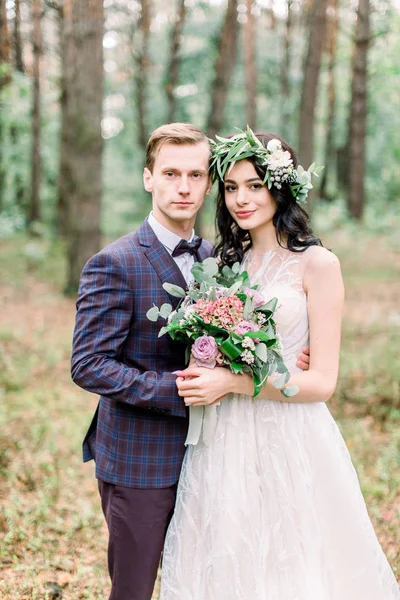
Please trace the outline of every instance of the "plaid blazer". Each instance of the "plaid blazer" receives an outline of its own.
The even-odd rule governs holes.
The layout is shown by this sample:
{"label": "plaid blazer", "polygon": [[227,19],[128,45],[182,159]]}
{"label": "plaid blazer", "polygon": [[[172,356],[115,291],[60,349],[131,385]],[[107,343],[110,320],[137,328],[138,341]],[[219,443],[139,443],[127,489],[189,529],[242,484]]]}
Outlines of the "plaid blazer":
{"label": "plaid blazer", "polygon": [[[170,296],[162,287],[163,282],[171,282],[186,288],[186,283],[180,270],[145,220],[136,232],[128,234],[112,243],[90,259],[83,269],[78,295],[76,322],[74,333],[71,372],[73,381],[85,390],[100,395],[99,404],[83,443],[83,461],[95,459],[97,479],[128,487],[166,487],[177,483],[185,450],[184,443],[188,424],[187,411],[182,398],[178,396],[173,371],[184,367],[184,346],[170,340],[168,334],[158,338],[161,322],[153,323],[146,318],[146,311],[155,304],[159,306],[166,301],[176,307],[178,300]],[[212,254],[213,247],[211,243],[204,241],[199,250],[199,259],[203,260]]]}

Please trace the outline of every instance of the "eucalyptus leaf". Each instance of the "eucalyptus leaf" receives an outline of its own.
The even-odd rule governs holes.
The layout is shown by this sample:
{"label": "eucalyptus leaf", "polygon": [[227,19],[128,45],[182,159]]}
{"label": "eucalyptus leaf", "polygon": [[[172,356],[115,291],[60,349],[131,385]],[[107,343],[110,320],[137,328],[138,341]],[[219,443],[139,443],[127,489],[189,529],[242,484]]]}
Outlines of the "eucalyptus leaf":
{"label": "eucalyptus leaf", "polygon": [[238,274],[240,270],[240,264],[241,263],[237,262],[232,265],[232,271],[233,273]]}
{"label": "eucalyptus leaf", "polygon": [[203,295],[205,295],[208,290],[208,286],[207,282],[203,281],[200,285],[200,293]]}
{"label": "eucalyptus leaf", "polygon": [[195,302],[196,301],[201,297],[199,291],[193,288],[189,290],[187,295],[188,295],[191,300]]}
{"label": "eucalyptus leaf", "polygon": [[258,358],[265,363],[267,361],[268,357],[267,348],[265,344],[261,342],[262,343],[257,344],[255,348],[255,352]]}
{"label": "eucalyptus leaf", "polygon": [[283,374],[288,373],[288,370],[286,366],[282,360],[282,356],[281,358],[280,356],[277,362],[277,369],[276,369],[278,373]]}
{"label": "eucalyptus leaf", "polygon": [[288,372],[286,372],[273,382],[273,386],[278,389],[282,388],[288,381],[290,378],[290,373]]}
{"label": "eucalyptus leaf", "polygon": [[148,310],[146,314],[146,317],[151,321],[156,322],[158,319],[160,314],[159,310],[157,306],[154,306]]}
{"label": "eucalyptus leaf", "polygon": [[225,277],[230,278],[232,277],[234,273],[232,269],[229,266],[225,265],[222,270],[222,273]]}
{"label": "eucalyptus leaf", "polygon": [[185,298],[186,294],[185,290],[179,286],[169,283],[164,283],[162,287],[169,294],[174,297],[181,298]]}
{"label": "eucalyptus leaf", "polygon": [[235,295],[242,285],[242,281],[237,281],[229,288],[228,293],[230,295]]}
{"label": "eucalyptus leaf", "polygon": [[244,319],[247,320],[248,320],[250,315],[253,310],[253,303],[252,298],[248,296],[246,299],[243,314]]}
{"label": "eucalyptus leaf", "polygon": [[172,311],[172,307],[170,304],[166,303],[164,303],[160,308],[159,312],[161,317],[162,317],[165,319],[167,319],[169,315],[170,315]]}
{"label": "eucalyptus leaf", "polygon": [[185,314],[183,309],[180,309],[174,313],[171,318],[171,323],[176,324],[177,324],[184,318]]}
{"label": "eucalyptus leaf", "polygon": [[274,327],[270,321],[269,323],[267,323],[265,332],[268,336],[270,338],[275,338],[276,336],[276,332]]}
{"label": "eucalyptus leaf", "polygon": [[287,397],[291,397],[295,395],[299,392],[299,388],[297,385],[293,385],[282,389],[281,392],[283,396]]}
{"label": "eucalyptus leaf", "polygon": [[218,272],[218,265],[217,261],[214,257],[210,257],[206,259],[200,264],[202,264],[204,269],[209,276],[214,277]]}

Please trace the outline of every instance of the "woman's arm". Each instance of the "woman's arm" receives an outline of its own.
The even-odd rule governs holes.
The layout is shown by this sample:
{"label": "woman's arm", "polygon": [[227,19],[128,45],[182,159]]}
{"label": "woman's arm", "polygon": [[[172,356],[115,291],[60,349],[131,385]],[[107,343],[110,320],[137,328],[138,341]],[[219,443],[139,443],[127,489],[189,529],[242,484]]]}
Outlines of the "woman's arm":
{"label": "woman's arm", "polygon": [[[293,373],[289,381],[284,387],[295,385],[299,386],[299,393],[286,399],[271,383],[277,377],[270,377],[258,397],[285,402],[313,402],[329,400],[335,390],[338,373],[341,325],[344,291],[339,261],[335,255],[323,248],[317,247],[311,251],[304,278],[304,287],[308,299],[307,303],[310,333],[310,367],[308,371]],[[218,368],[211,370],[193,367],[177,373],[178,377],[177,384],[180,395],[185,397],[185,404],[211,404],[230,392],[253,395],[253,383],[250,375],[233,375],[228,369]],[[191,375],[191,379],[186,381],[183,377]]]}

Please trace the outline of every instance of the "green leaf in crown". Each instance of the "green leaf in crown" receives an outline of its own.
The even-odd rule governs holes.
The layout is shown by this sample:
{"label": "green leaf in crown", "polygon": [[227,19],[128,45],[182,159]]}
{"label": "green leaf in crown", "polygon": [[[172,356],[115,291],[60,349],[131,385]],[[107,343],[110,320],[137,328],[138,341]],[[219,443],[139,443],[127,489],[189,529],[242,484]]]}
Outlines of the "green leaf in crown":
{"label": "green leaf in crown", "polygon": [[265,169],[266,173],[263,182],[270,190],[274,185],[276,189],[281,189],[283,185],[288,185],[291,192],[297,203],[301,204],[306,202],[308,193],[313,187],[311,180],[312,175],[318,177],[324,166],[316,167],[314,162],[306,171],[300,164],[295,169],[290,153],[283,150],[281,141],[277,139],[270,140],[265,148],[249,126],[244,130],[237,129],[238,133],[230,138],[216,136],[217,141],[210,139],[212,153],[210,170],[214,179],[218,178],[224,180],[225,175],[229,173],[237,161],[249,158],[253,159],[255,163]]}

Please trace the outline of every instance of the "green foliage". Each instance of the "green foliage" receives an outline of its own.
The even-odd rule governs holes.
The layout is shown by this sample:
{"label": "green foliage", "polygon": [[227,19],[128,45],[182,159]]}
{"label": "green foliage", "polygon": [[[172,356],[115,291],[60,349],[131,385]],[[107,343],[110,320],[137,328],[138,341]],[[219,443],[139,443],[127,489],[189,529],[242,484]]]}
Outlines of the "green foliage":
{"label": "green foliage", "polygon": [[[134,76],[136,66],[132,58],[137,40],[131,33],[137,28],[139,11],[126,3],[110,2],[106,8],[106,28],[118,35],[118,46],[104,49],[106,65],[104,119],[116,119],[120,125],[105,139],[103,180],[104,184],[102,225],[105,236],[112,239],[136,228],[151,208],[151,196],[143,191],[142,176],[144,153],[137,140],[137,117]],[[369,53],[369,77],[366,187],[368,198],[367,210],[377,207],[376,227],[384,227],[387,204],[395,207],[400,195],[400,145],[397,134],[400,127],[398,104],[400,93],[400,72],[396,58],[400,52],[400,14],[398,8],[386,1],[375,3],[372,18],[373,37]],[[281,94],[281,69],[284,47],[285,17],[277,10],[275,27],[271,27],[269,12],[261,7],[256,18],[257,105],[258,111],[256,129],[284,133],[291,145],[298,146],[297,123],[303,73],[302,63],[306,42],[297,12],[293,12],[293,23],[289,78],[290,98],[283,100]],[[30,189],[31,108],[32,84],[31,78],[13,71],[11,82],[1,93],[1,125],[4,130],[2,142],[5,185],[0,191],[0,238],[23,228]],[[213,68],[218,37],[225,9],[225,3],[211,3],[200,0],[189,4],[183,34],[178,88],[176,92],[177,119],[205,127],[210,106],[210,87],[214,77]],[[56,60],[56,45],[46,45],[45,66],[42,79],[42,146],[43,174],[41,193],[44,222],[54,229],[56,203],[60,120],[59,93],[59,64]],[[166,121],[167,107],[164,87],[168,76],[170,33],[176,9],[175,3],[161,3],[157,0],[154,5],[155,18],[150,37],[150,62],[146,109],[147,133]],[[346,140],[355,8],[347,5],[340,10],[340,26],[335,68],[337,100],[334,139],[335,149],[343,146]],[[233,133],[235,127],[246,127],[246,104],[243,40],[241,35],[237,63],[229,92],[222,135]],[[323,164],[327,119],[327,59],[322,66],[318,95],[315,161]],[[336,158],[334,154],[328,174],[329,192],[332,197],[340,199],[335,170]],[[205,215],[206,229],[213,220],[214,212],[212,201],[208,201]],[[45,15],[46,27],[55,28],[55,23]],[[283,102],[287,119],[281,119]]]}
{"label": "green foliage", "polygon": [[[32,82],[30,78],[14,71],[10,85],[1,94],[0,126],[2,131],[2,168],[6,175],[4,186],[0,191],[1,197],[0,224],[0,237],[10,234],[21,229],[25,220],[31,185],[30,179],[31,175],[31,104]],[[49,225],[53,225],[57,190],[59,113],[56,103],[58,91],[54,81],[45,81],[43,88],[43,96],[41,142],[42,170],[41,195],[41,204],[44,221]]]}

